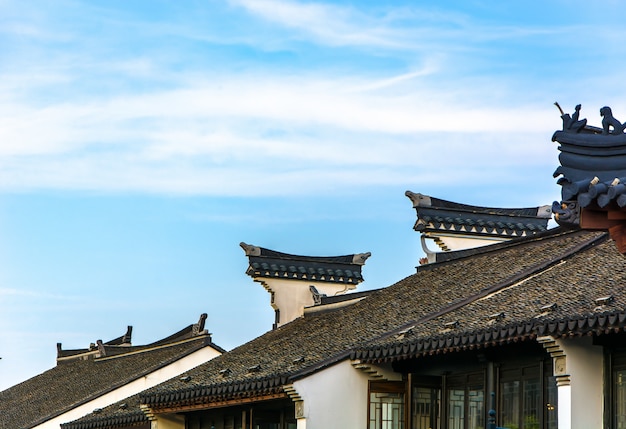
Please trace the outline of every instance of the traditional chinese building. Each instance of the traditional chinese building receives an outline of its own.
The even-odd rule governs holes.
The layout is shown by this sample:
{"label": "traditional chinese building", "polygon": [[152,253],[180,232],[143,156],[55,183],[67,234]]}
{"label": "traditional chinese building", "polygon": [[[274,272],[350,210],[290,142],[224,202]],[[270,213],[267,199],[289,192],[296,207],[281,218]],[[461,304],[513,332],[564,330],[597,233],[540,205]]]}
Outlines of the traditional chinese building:
{"label": "traditional chinese building", "polygon": [[624,127],[606,118],[611,114],[603,107],[604,127],[589,127],[576,107],[574,115],[562,114],[564,128],[554,136],[561,144],[561,165],[554,174],[562,188],[562,201],[552,205],[559,227],[547,230],[548,210],[544,205],[529,209],[494,209],[460,204],[408,192],[418,217],[415,227],[423,239],[434,239],[441,251],[428,250],[427,257],[414,274],[388,287],[364,293],[347,293],[361,278],[362,255],[333,258],[300,257],[242,244],[249,261],[248,274],[273,294],[272,307],[279,311],[274,330],[156,386],[62,426],[66,429],[149,427],[155,429],[324,429],[328,428],[411,429],[466,429],[502,427],[522,429],[626,428],[626,261],[621,240],[624,220],[620,195],[626,194],[626,162],[620,161]]}
{"label": "traditional chinese building", "polygon": [[136,346],[131,344],[132,327],[129,326],[125,334],[115,339],[105,342],[99,340],[83,349],[64,350],[61,343],[57,343],[57,366],[10,388],[0,392],[0,429],[59,428],[61,423],[69,422],[88,414],[97,413],[103,408],[143,391],[220,355],[224,350],[212,342],[211,336],[204,327],[207,314],[202,314],[197,324],[192,324],[168,337],[150,344]]}

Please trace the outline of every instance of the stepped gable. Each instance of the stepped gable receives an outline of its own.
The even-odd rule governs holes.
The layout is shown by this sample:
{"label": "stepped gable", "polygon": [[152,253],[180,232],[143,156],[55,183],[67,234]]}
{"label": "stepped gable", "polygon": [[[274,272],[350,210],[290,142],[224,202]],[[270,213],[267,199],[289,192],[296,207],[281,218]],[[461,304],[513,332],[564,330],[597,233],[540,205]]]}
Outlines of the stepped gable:
{"label": "stepped gable", "polygon": [[502,235],[513,237],[519,237],[547,230],[547,222],[551,217],[551,206],[544,206],[528,208],[491,208],[461,204],[417,193],[406,191],[405,195],[411,200],[417,213],[417,219],[413,230],[427,234],[444,231],[461,232],[473,235],[489,236]]}
{"label": "stepped gable", "polygon": [[[76,349],[82,352],[74,355],[70,350],[68,355],[59,357],[57,366],[25,381],[0,392],[0,429],[32,428],[117,389],[145,376],[203,348],[209,346],[221,352],[225,352],[222,348],[212,343],[210,335],[205,330],[198,330],[198,324],[193,324],[179,332],[199,332],[195,335],[175,335],[148,345],[137,346],[123,345],[130,338],[124,336],[106,343],[99,340],[96,346],[85,349]],[[200,321],[206,320],[206,315],[202,315]]]}
{"label": "stepped gable", "polygon": [[[393,285],[375,292],[353,304],[335,311],[310,314],[263,335],[174,379],[140,394],[141,403],[150,407],[154,412],[171,407],[193,407],[213,402],[244,401],[257,396],[284,395],[290,383],[350,357],[357,350],[362,350],[370,342],[406,329],[407,325],[436,318],[444,309],[457,310],[472,303],[466,297],[479,297],[484,290],[498,291],[551,267],[558,261],[575,255],[602,238],[602,233],[583,231],[559,231],[537,238],[528,238],[501,248],[496,252],[487,251],[446,263],[435,264]],[[495,312],[498,306],[484,312]]]}
{"label": "stepped gable", "polygon": [[580,119],[581,104],[576,106],[574,115],[567,114],[555,103],[561,112],[564,128],[554,133],[552,140],[559,143],[559,157],[560,165],[553,174],[561,188],[562,201],[552,203],[556,221],[563,226],[579,226],[586,229],[608,230],[622,253],[626,253],[626,136],[624,124],[614,118],[610,107],[605,106],[600,109],[602,127],[587,126],[587,119]]}
{"label": "stepped gable", "polygon": [[364,253],[341,256],[327,257],[302,256],[283,253],[252,245],[241,243],[240,245],[244,250],[249,259],[249,266],[245,273],[254,278],[278,278],[349,284],[357,284],[363,281],[361,269],[367,259],[372,253]]}

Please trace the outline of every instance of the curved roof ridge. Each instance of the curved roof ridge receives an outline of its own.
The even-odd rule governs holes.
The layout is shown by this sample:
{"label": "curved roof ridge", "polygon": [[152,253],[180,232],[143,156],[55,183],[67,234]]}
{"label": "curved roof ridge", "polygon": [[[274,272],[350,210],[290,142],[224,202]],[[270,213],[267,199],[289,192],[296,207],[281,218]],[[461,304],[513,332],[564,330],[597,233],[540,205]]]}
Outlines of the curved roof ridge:
{"label": "curved roof ridge", "polygon": [[277,251],[241,242],[240,245],[248,257],[260,257],[286,260],[301,261],[308,261],[345,264],[354,264],[363,265],[369,256],[371,256],[371,252],[353,254],[337,256],[314,256],[296,255]]}
{"label": "curved roof ridge", "polygon": [[433,209],[452,209],[456,211],[461,211],[473,213],[480,213],[503,216],[527,217],[534,218],[551,218],[551,213],[550,206],[546,205],[534,207],[516,208],[501,208],[471,205],[454,202],[406,190],[405,194],[413,203],[413,208],[426,207]]}

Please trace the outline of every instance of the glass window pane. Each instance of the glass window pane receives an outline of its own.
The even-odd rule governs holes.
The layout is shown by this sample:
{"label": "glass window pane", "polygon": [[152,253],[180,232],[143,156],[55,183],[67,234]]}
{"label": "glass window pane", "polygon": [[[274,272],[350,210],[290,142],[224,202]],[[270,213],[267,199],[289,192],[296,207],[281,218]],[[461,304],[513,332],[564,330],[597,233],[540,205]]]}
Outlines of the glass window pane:
{"label": "glass window pane", "polygon": [[370,392],[370,416],[369,429],[404,429],[404,393],[392,393]]}
{"label": "glass window pane", "polygon": [[414,387],[412,393],[412,429],[439,429],[440,401],[441,390],[437,388],[421,387]]}
{"label": "glass window pane", "polygon": [[465,390],[455,389],[448,390],[448,429],[464,429],[465,415]]}
{"label": "glass window pane", "polygon": [[546,425],[545,425],[547,429],[558,429],[558,420],[557,405],[558,403],[556,377],[550,376],[546,378],[546,403],[545,407],[546,413]]}
{"label": "glass window pane", "polygon": [[619,370],[614,373],[615,411],[615,425],[616,429],[626,429],[626,370]]}
{"label": "glass window pane", "polygon": [[520,381],[508,381],[501,384],[501,418],[503,423],[502,426],[507,427],[520,428],[520,411],[519,407],[520,403]]}
{"label": "glass window pane", "polygon": [[481,428],[485,427],[484,420],[484,393],[482,389],[470,389],[468,393],[468,428],[472,429]]}
{"label": "glass window pane", "polygon": [[539,403],[540,399],[540,384],[538,379],[523,380],[523,413],[522,417],[524,425],[524,429],[539,429],[539,411],[540,407]]}

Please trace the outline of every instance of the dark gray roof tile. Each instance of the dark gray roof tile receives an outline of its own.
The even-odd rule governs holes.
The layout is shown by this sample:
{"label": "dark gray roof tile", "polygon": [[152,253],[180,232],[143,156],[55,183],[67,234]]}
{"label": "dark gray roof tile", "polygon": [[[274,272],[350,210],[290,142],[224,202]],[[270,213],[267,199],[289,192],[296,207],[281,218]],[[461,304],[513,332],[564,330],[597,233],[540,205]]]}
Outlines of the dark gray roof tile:
{"label": "dark gray roof tile", "polygon": [[[453,338],[457,333],[475,329],[477,314],[484,314],[480,323],[487,323],[487,316],[507,308],[507,317],[500,322],[490,321],[490,328],[525,318],[522,314],[510,313],[504,302],[498,302],[494,306],[479,304],[471,310],[472,320],[464,313],[466,307],[489,294],[502,290],[558,263],[561,259],[571,257],[604,237],[604,233],[581,231],[554,231],[541,237],[521,239],[515,244],[499,247],[494,251],[483,249],[482,253],[448,263],[426,265],[418,273],[384,289],[372,293],[360,301],[336,311],[313,313],[267,333],[191,371],[192,382],[186,384],[176,378],[141,394],[142,401],[156,408],[174,403],[181,405],[195,401],[208,401],[258,393],[264,384],[285,381],[290,382],[346,358],[355,350],[368,350],[368,343],[387,345],[396,343],[389,339],[399,330],[406,329],[408,324],[417,326],[404,336],[408,339],[421,334],[423,325],[438,338],[444,323],[459,319],[459,327],[449,334]],[[224,367],[232,371],[226,382],[219,372]],[[248,367],[259,364],[259,372],[249,373]],[[542,299],[535,307],[546,304]]]}
{"label": "dark gray roof tile", "polygon": [[136,352],[141,348],[135,348],[132,353],[110,357],[70,360],[10,388],[0,392],[0,429],[14,429],[31,428],[91,400],[171,363],[197,350],[209,345],[219,350],[222,350],[211,342],[209,335],[202,335],[192,339],[167,345],[157,341],[158,347],[145,348],[140,352]]}
{"label": "dark gray roof tile", "polygon": [[327,282],[356,284],[362,282],[361,268],[365,261],[370,255],[369,253],[330,257],[321,257],[292,255],[242,243],[241,244],[249,258],[249,266],[246,273],[254,278],[260,277],[271,278],[282,277],[286,278]]}

